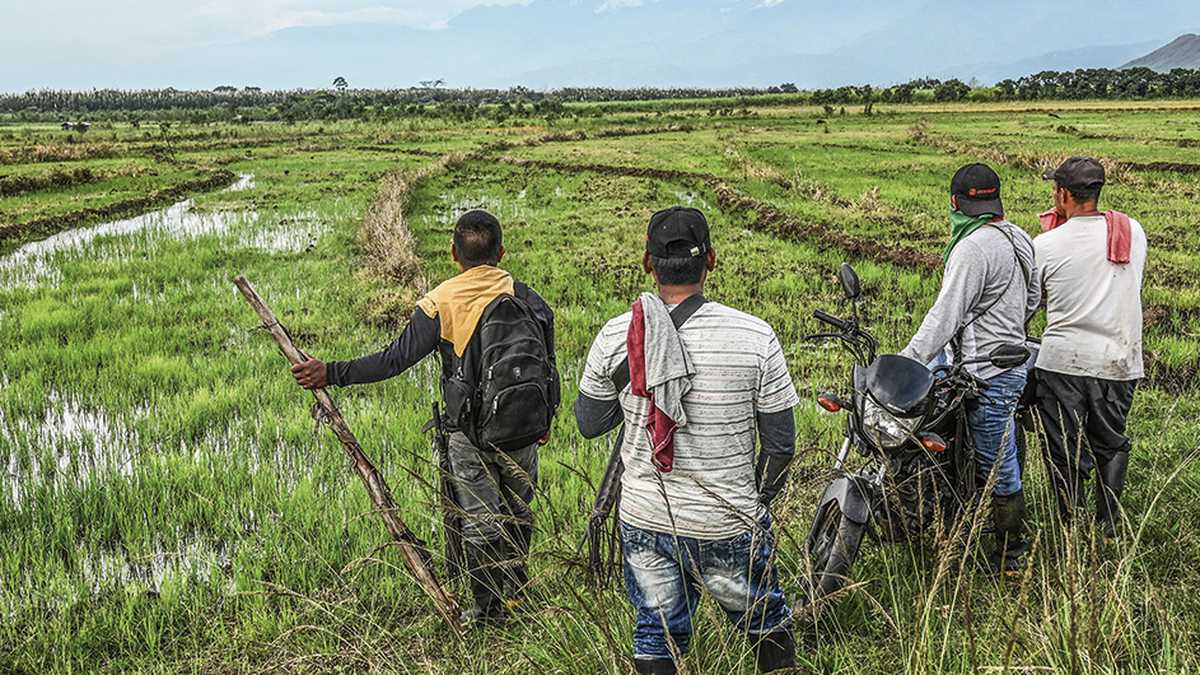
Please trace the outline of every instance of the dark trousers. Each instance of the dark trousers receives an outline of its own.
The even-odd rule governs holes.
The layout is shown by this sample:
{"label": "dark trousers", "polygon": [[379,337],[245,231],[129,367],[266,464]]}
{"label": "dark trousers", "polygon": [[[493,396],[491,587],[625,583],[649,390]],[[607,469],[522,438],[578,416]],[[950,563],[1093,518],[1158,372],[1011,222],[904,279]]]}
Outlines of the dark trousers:
{"label": "dark trousers", "polygon": [[1128,415],[1138,381],[1117,381],[1063,374],[1035,369],[1037,408],[1044,431],[1043,446],[1048,470],[1064,511],[1080,504],[1084,485],[1095,466],[1104,467],[1121,453],[1129,453],[1131,444],[1126,432]]}
{"label": "dark trousers", "polygon": [[449,439],[449,452],[456,495],[463,517],[462,532],[465,543],[479,545],[502,543],[510,536],[507,531],[514,526],[532,527],[533,515],[530,505],[533,500],[538,476],[538,448],[537,444],[512,452],[479,451],[461,432],[454,432]]}

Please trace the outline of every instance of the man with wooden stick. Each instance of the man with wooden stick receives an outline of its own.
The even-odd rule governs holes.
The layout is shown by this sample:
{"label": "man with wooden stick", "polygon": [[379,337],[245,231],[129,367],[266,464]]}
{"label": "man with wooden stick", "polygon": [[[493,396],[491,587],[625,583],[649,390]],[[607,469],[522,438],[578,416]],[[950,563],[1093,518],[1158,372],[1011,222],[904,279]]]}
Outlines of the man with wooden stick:
{"label": "man with wooden stick", "polygon": [[549,439],[550,424],[559,403],[560,387],[554,353],[554,314],[540,296],[497,266],[505,254],[499,220],[483,210],[464,213],[455,226],[450,254],[463,271],[422,297],[401,336],[382,351],[351,361],[325,363],[313,358],[292,368],[298,384],[307,388],[377,382],[400,374],[436,350],[443,360],[441,381],[446,411],[443,422],[449,433],[448,454],[457,508],[461,510],[465,557],[474,603],[463,618],[476,624],[496,623],[506,616],[504,597],[521,598],[528,584],[527,559],[533,528],[532,502],[538,474],[538,448]]}
{"label": "man with wooden stick", "polygon": [[[775,547],[768,506],[784,486],[795,443],[793,408],[799,401],[779,342],[772,328],[761,319],[703,298],[704,281],[717,262],[704,215],[697,209],[671,208],[650,218],[643,267],[657,282],[657,293],[644,293],[630,311],[608,322],[593,343],[584,368],[575,413],[582,435],[596,437],[624,423],[620,509],[620,525],[626,589],[637,616],[633,636],[635,666],[639,673],[676,673],[678,660],[688,649],[702,587],[715,599],[733,623],[750,637],[760,670],[767,672],[795,666],[792,613],[780,587],[774,561]],[[756,436],[763,449],[756,459]]]}

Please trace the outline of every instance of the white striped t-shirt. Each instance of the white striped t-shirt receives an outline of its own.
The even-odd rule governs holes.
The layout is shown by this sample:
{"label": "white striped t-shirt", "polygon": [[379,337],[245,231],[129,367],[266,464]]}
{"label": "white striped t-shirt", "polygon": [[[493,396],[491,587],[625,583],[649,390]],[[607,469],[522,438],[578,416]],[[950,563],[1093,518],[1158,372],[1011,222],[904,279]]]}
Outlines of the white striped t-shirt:
{"label": "white striped t-shirt", "polygon": [[632,314],[628,312],[607,322],[590,349],[579,391],[596,400],[621,400],[626,426],[622,455],[624,462],[620,514],[623,521],[640,528],[704,539],[721,539],[744,533],[765,514],[759,502],[755,478],[756,414],[777,412],[793,408],[799,400],[777,337],[771,327],[763,320],[715,302],[706,302],[678,331],[696,371],[690,392],[682,398],[688,422],[674,436],[674,470],[668,474],[659,473],[651,462],[647,428],[649,400],[634,396],[628,386],[618,394],[610,376],[626,355],[626,337]]}

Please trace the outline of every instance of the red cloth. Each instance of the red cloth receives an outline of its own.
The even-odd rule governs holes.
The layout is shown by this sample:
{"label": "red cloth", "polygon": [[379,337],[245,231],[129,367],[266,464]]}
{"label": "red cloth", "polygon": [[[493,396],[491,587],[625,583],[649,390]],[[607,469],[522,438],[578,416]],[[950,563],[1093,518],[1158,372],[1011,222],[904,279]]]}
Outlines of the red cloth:
{"label": "red cloth", "polygon": [[669,473],[673,470],[674,450],[673,441],[678,424],[656,405],[653,393],[647,389],[645,359],[645,332],[644,313],[640,299],[632,305],[632,318],[627,335],[627,349],[632,394],[650,400],[650,413],[646,427],[651,439],[652,447],[651,460],[660,473]]}
{"label": "red cloth", "polygon": [[[1115,211],[1108,211],[1104,213],[1107,226],[1107,256],[1109,261],[1115,264],[1128,264],[1131,259],[1131,249],[1132,239],[1130,218],[1125,214]],[[1044,232],[1052,230],[1066,222],[1065,218],[1054,209],[1042,213],[1039,217]]]}

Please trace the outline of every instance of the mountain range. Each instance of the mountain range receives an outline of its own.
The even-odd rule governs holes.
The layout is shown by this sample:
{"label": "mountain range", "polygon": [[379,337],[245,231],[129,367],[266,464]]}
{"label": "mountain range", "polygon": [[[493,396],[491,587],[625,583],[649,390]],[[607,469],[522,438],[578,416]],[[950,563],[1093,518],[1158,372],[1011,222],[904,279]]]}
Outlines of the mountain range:
{"label": "mountain range", "polygon": [[1160,72],[1166,72],[1176,68],[1200,68],[1200,35],[1188,34],[1179,37],[1170,43],[1146,55],[1126,63],[1124,68],[1147,67]]}
{"label": "mountain range", "polygon": [[[222,84],[276,88],[328,86],[335,76],[344,76],[353,87],[407,87],[423,80],[443,79],[450,87],[673,86],[762,86],[790,82],[806,87],[893,83],[926,76],[990,82],[1049,69],[1121,66],[1191,27],[1200,31],[1200,12],[1180,0],[1057,0],[1007,0],[988,4],[969,0],[686,0],[532,0],[525,4],[475,7],[455,17],[440,29],[418,29],[383,23],[293,27],[250,39],[180,47],[151,61],[114,65],[79,57],[64,65],[41,64],[36,72],[43,86],[208,88]],[[29,63],[0,63],[0,85],[29,81]]]}

